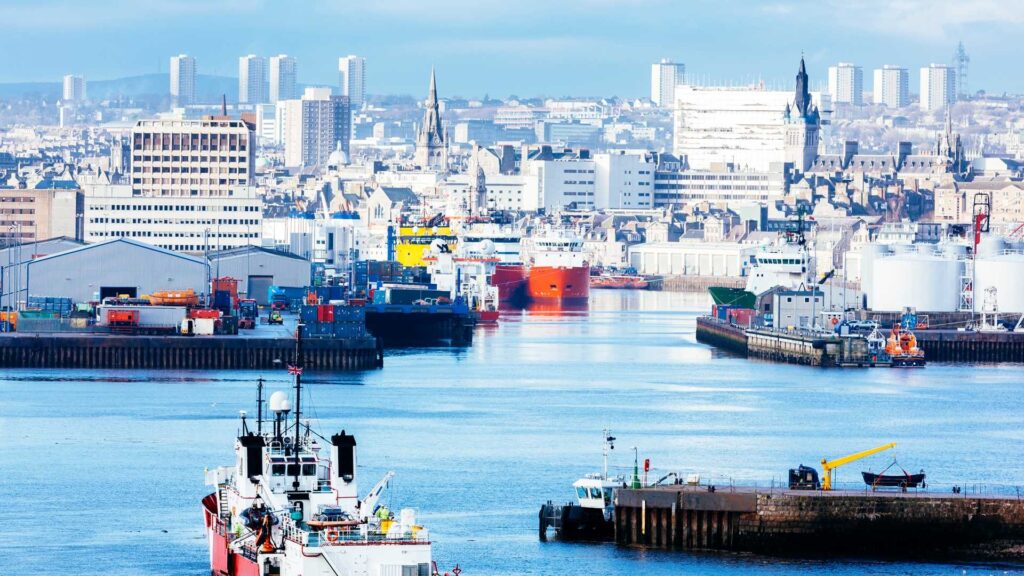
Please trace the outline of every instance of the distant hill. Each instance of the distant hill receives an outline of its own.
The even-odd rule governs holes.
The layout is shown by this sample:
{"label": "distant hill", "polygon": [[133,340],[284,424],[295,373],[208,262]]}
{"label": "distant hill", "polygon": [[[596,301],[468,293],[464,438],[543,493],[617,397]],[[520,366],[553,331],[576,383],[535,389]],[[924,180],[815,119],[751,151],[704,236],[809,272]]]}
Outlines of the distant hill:
{"label": "distant hill", "polygon": [[[169,89],[168,74],[147,74],[109,80],[87,81],[87,94],[90,100],[102,100],[123,97],[158,99],[167,97]],[[196,97],[200,103],[215,103],[221,100],[222,95],[226,95],[228,102],[237,101],[238,82],[237,78],[199,74],[197,78]],[[59,99],[62,93],[62,82],[48,82],[0,83],[0,98],[42,97],[49,99]]]}

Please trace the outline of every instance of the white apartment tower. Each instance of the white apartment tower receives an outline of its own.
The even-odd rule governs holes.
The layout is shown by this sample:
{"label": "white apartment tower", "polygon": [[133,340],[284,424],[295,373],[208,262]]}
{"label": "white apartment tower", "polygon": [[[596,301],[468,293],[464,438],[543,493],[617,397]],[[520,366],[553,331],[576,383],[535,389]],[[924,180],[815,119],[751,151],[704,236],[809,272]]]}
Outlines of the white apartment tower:
{"label": "white apartment tower", "polygon": [[170,58],[169,89],[172,101],[172,106],[185,106],[195,103],[196,73],[196,59],[185,54],[179,54]]}
{"label": "white apartment tower", "polygon": [[280,100],[290,100],[298,97],[296,86],[297,70],[297,63],[295,58],[284,54],[280,54],[269,58],[269,102],[274,103]]}
{"label": "white apartment tower", "polygon": [[79,102],[85,100],[86,96],[86,84],[83,76],[70,74],[63,77],[63,100],[66,102]]}
{"label": "white apartment tower", "polygon": [[282,101],[278,103],[278,121],[281,126],[281,135],[285,149],[285,164],[290,167],[327,166],[332,154],[338,149],[348,154],[350,131],[350,109],[347,96],[333,96],[329,87],[308,87],[305,91],[301,99]]}
{"label": "white apartment tower", "polygon": [[928,67],[920,69],[920,108],[925,111],[933,111],[940,110],[956,102],[956,70],[952,66],[932,63]]}
{"label": "white apartment tower", "polygon": [[884,65],[881,69],[874,69],[874,83],[873,87],[874,93],[874,103],[893,108],[903,108],[909,104],[909,74],[907,68],[891,65]]}
{"label": "white apartment tower", "polygon": [[348,97],[352,110],[357,110],[361,108],[365,101],[365,58],[352,55],[339,58],[339,77],[340,95]]}
{"label": "white apartment tower", "polygon": [[238,101],[242,104],[256,104],[265,103],[268,97],[267,74],[267,62],[265,58],[251,54],[239,58],[239,94]]}
{"label": "white apartment tower", "polygon": [[840,62],[839,65],[828,67],[828,89],[835,103],[858,105],[863,105],[863,72],[862,68],[851,63]]}
{"label": "white apartment tower", "polygon": [[675,63],[663,58],[660,62],[652,65],[651,80],[651,99],[658,107],[670,108],[675,106],[675,99],[676,87],[685,84],[685,65],[681,63]]}

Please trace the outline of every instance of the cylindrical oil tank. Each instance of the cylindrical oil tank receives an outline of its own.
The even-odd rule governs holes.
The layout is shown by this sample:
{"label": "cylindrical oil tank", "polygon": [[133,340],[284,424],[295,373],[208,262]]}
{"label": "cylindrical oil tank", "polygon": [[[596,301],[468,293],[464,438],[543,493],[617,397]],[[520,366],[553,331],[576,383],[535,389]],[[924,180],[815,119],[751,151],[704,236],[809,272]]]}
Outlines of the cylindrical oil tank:
{"label": "cylindrical oil tank", "polygon": [[941,245],[941,251],[943,255],[953,259],[963,259],[967,257],[968,250],[968,246],[964,244],[948,243]]}
{"label": "cylindrical oil tank", "polygon": [[869,302],[871,309],[881,311],[898,311],[906,307],[914,307],[921,312],[935,312],[956,311],[959,307],[961,278],[964,268],[963,262],[952,258],[921,254],[902,254],[876,259],[874,266],[872,284],[872,296]]}
{"label": "cylindrical oil tank", "polygon": [[997,288],[996,297],[999,312],[1016,313],[1024,313],[1024,254],[1013,253],[981,258],[975,262],[977,292],[975,296],[975,310],[980,312],[985,302],[986,290],[992,287]]}
{"label": "cylindrical oil tank", "polygon": [[875,263],[890,254],[888,245],[880,244],[867,244],[862,247],[862,253],[860,267],[861,283],[862,291],[866,300],[865,306],[871,307]]}
{"label": "cylindrical oil tank", "polygon": [[977,256],[980,258],[986,258],[1002,254],[1005,248],[1005,242],[1003,238],[995,235],[987,234],[982,236],[979,242],[977,250]]}

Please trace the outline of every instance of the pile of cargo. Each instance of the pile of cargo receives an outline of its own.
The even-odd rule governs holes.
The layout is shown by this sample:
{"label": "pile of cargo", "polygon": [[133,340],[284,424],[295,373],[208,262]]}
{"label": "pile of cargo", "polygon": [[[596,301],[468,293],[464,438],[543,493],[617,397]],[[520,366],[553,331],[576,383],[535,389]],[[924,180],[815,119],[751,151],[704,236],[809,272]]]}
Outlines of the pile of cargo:
{"label": "pile of cargo", "polygon": [[47,297],[29,296],[27,303],[27,309],[33,311],[38,311],[50,313],[48,316],[57,317],[69,317],[74,309],[72,299],[61,297]]}
{"label": "pile of cargo", "polygon": [[303,305],[300,310],[300,319],[303,324],[301,338],[357,338],[366,336],[365,307],[334,304],[321,304],[319,305]]}
{"label": "pile of cargo", "polygon": [[407,267],[396,261],[359,261],[352,265],[350,284],[353,297],[368,297],[368,288],[382,284],[426,284],[430,282],[430,277],[425,266]]}
{"label": "pile of cargo", "polygon": [[756,310],[740,306],[719,304],[712,305],[712,317],[722,322],[741,327],[749,327],[756,316]]}

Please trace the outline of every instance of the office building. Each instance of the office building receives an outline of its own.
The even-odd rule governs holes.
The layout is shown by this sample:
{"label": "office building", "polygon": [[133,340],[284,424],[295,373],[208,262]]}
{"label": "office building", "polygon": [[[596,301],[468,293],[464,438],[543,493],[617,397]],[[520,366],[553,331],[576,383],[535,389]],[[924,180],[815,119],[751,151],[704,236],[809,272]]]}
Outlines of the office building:
{"label": "office building", "polygon": [[925,111],[933,111],[940,110],[956,102],[956,70],[952,66],[940,64],[930,64],[929,66],[920,69],[920,108]]}
{"label": "office building", "polygon": [[347,154],[349,150],[350,124],[351,113],[347,96],[333,96],[329,87],[311,87],[306,89],[301,99],[278,102],[278,121],[282,127],[281,132],[285,149],[285,164],[290,167],[299,167],[326,166],[334,150],[341,150]]}
{"label": "office building", "polygon": [[296,58],[282,54],[269,58],[269,102],[275,103],[281,100],[290,100],[298,97],[296,85],[297,71]]}
{"label": "office building", "polygon": [[856,105],[863,105],[863,72],[861,67],[850,63],[840,63],[836,66],[829,66],[828,71],[828,89],[833,102]]}
{"label": "office building", "polygon": [[268,97],[267,74],[267,62],[265,58],[251,54],[239,58],[239,94],[238,101],[242,104],[258,104],[267,102]]}
{"label": "office building", "polygon": [[365,102],[365,79],[366,67],[365,58],[352,55],[339,58],[339,77],[340,95],[348,98],[352,110],[360,110]]}
{"label": "office building", "polygon": [[83,76],[70,74],[63,77],[63,100],[66,102],[79,102],[86,99],[86,84]]}
{"label": "office building", "polygon": [[236,187],[252,185],[252,168],[254,163],[253,131],[241,120],[208,117],[202,120],[140,120],[132,130],[131,157],[131,187],[137,194],[152,196],[229,196]]}
{"label": "office building", "polygon": [[675,110],[673,148],[675,156],[685,159],[685,164],[689,169],[709,170],[716,166],[733,165],[736,170],[760,172],[779,171],[787,161],[797,170],[807,170],[813,163],[819,144],[819,129],[822,122],[821,109],[828,110],[828,102],[823,94],[811,94],[805,64],[801,59],[794,92],[764,90],[759,88],[706,87],[680,86],[676,91],[677,106]]}
{"label": "office building", "polygon": [[173,107],[187,106],[196,103],[196,59],[184,54],[179,54],[170,58],[169,77],[170,86],[169,90]]}
{"label": "office building", "polygon": [[120,238],[129,238],[171,250],[197,253],[210,249],[234,247],[259,242],[262,204],[253,185],[254,151],[254,134],[249,125],[240,120],[217,117],[207,117],[201,120],[140,120],[131,134],[131,182],[124,185],[102,184],[85,187],[85,241],[96,242]]}
{"label": "office building", "polygon": [[903,108],[909,104],[909,74],[907,68],[891,65],[884,65],[881,69],[874,69],[874,83],[873,87],[874,103],[892,108]]}
{"label": "office building", "polygon": [[651,80],[651,99],[654,104],[660,107],[670,108],[675,106],[675,96],[677,87],[685,84],[685,65],[681,63],[675,63],[663,58],[660,62],[652,65]]}

